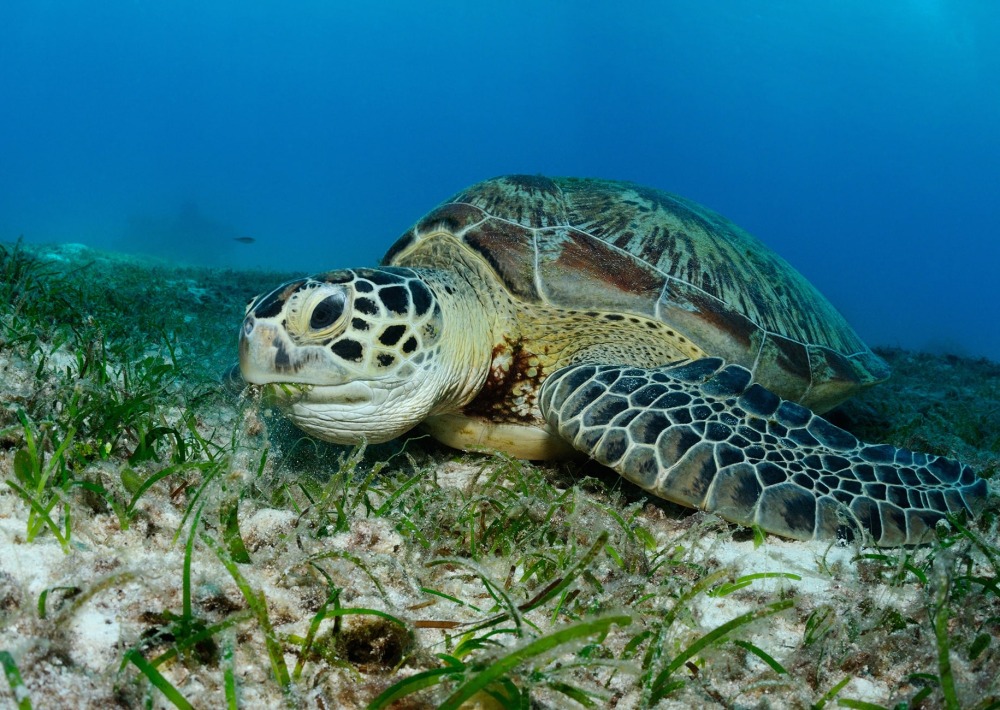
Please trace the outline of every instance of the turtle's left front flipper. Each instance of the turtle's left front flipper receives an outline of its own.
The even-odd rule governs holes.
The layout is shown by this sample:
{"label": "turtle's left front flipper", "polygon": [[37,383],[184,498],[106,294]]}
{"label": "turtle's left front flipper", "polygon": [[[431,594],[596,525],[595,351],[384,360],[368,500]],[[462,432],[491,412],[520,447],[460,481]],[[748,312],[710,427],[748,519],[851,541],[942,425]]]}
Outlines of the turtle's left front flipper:
{"label": "turtle's left front flipper", "polygon": [[714,512],[731,521],[797,539],[829,538],[863,532],[868,540],[882,547],[927,542],[937,522],[949,514],[980,511],[986,501],[988,484],[969,467],[952,460],[882,445],[868,445],[799,405],[784,400],[752,381],[748,369],[713,358],[705,359],[652,369],[610,365],[573,365],[551,374],[543,385],[539,401],[542,414],[567,442],[655,495],[689,506]]}

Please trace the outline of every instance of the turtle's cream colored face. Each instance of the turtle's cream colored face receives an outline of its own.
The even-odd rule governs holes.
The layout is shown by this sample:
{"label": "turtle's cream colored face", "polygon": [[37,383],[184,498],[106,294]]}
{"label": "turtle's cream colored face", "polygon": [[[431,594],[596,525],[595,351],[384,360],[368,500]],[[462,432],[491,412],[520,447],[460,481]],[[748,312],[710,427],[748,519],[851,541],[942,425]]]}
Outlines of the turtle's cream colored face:
{"label": "turtle's cream colored face", "polygon": [[435,363],[443,324],[441,309],[431,289],[409,268],[339,270],[283,284],[271,292],[257,297],[248,305],[240,336],[240,370],[247,383],[262,385],[296,425],[315,437],[338,443],[376,443],[392,439],[418,424],[436,407],[441,384]]}

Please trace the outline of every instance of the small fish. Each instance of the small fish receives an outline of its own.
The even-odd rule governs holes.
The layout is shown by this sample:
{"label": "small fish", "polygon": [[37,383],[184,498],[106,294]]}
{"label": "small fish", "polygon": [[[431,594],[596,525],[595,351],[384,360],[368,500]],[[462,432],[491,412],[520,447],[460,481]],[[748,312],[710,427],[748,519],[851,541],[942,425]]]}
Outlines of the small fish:
{"label": "small fish", "polygon": [[248,244],[254,243],[256,240],[252,237],[243,236],[243,237],[234,238],[234,241],[237,241],[241,243]]}

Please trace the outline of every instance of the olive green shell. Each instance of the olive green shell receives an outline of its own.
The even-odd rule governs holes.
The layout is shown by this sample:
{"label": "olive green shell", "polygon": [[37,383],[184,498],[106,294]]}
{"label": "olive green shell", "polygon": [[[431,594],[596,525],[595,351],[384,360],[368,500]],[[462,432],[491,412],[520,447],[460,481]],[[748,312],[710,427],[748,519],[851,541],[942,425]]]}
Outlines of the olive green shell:
{"label": "olive green shell", "polygon": [[[382,263],[393,264],[395,257],[421,235],[445,228],[490,264],[512,295],[526,303],[545,304],[567,309],[641,315],[660,320],[685,335],[708,354],[752,369],[755,380],[781,395],[823,412],[862,388],[887,378],[888,366],[866,346],[837,310],[802,276],[764,244],[717,213],[682,197],[631,183],[589,179],[506,176],[485,181],[460,192],[431,211],[390,249]],[[421,266],[409,257],[406,266]]]}

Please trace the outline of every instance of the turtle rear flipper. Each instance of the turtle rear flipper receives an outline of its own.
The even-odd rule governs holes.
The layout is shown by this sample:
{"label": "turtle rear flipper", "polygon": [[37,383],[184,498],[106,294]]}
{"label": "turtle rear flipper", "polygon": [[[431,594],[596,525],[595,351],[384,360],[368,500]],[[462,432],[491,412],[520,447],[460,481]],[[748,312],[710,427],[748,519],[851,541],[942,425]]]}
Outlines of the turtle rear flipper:
{"label": "turtle rear flipper", "polygon": [[659,497],[719,514],[728,520],[796,539],[852,538],[859,533],[878,546],[918,544],[932,536],[935,525],[949,514],[976,513],[986,504],[987,484],[970,467],[948,459],[881,445],[866,444],[800,405],[782,399],[751,380],[750,370],[715,358],[706,358],[653,369],[614,365],[576,365],[554,372],[541,387],[540,407],[547,421],[572,445]]}

